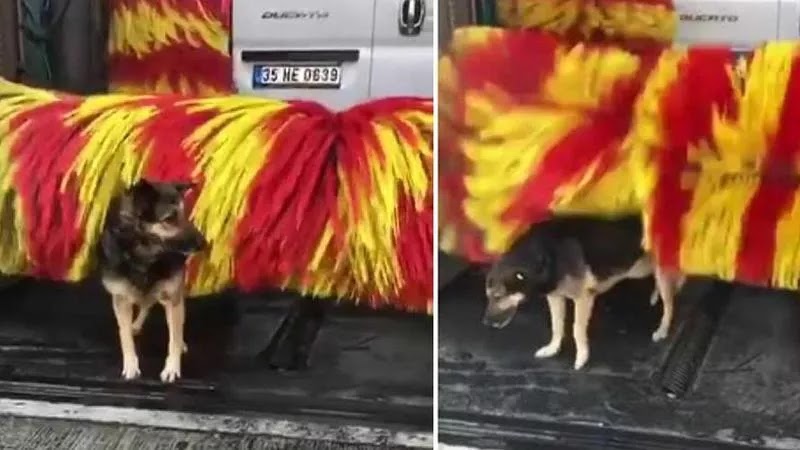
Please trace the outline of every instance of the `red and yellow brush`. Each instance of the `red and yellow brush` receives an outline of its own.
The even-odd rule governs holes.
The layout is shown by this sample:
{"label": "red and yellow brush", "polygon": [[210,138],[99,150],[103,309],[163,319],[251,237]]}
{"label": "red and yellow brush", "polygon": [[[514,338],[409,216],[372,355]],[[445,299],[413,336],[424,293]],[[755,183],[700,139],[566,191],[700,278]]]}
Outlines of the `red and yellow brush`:
{"label": "red and yellow brush", "polygon": [[677,19],[672,0],[497,0],[497,11],[499,24],[506,27],[533,29],[552,33],[573,42],[616,42],[626,46],[639,45],[666,44],[671,43],[674,37],[677,24]]}
{"label": "red and yellow brush", "polygon": [[503,252],[518,235],[553,212],[580,212],[606,214],[637,213],[641,208],[629,171],[624,145],[631,123],[635,103],[647,77],[663,50],[660,46],[635,52],[603,44],[568,44],[549,34],[531,31],[473,27],[458,30],[453,37],[452,51],[440,63],[440,243],[443,250],[459,253],[471,260],[484,260]]}
{"label": "red and yellow brush", "polygon": [[232,71],[229,50],[231,0],[110,0],[110,23],[108,57],[109,65],[110,91],[129,93],[175,93],[189,95],[216,95],[229,93],[233,90]]}
{"label": "red and yellow brush", "polygon": [[451,54],[442,60],[441,174],[441,247],[474,260],[488,259],[506,249],[517,234],[545,216],[569,211],[597,215],[644,214],[647,246],[663,269],[777,288],[800,289],[800,193],[800,133],[795,125],[800,115],[800,42],[777,42],[764,45],[743,61],[728,47],[665,48],[646,52],[599,44],[571,45],[540,32],[469,28],[457,32]]}
{"label": "red and yellow brush", "polygon": [[378,100],[336,114],[314,103],[278,101],[234,96],[198,97],[167,95],[108,95],[73,97],[4,82],[0,83],[0,227],[0,272],[74,281],[85,278],[94,264],[94,251],[111,198],[141,177],[156,180],[194,180],[200,188],[191,200],[193,221],[212,245],[209,253],[192,262],[190,280],[192,294],[214,293],[232,285],[245,291],[273,287],[291,288],[307,294],[366,300],[376,307],[384,306],[430,314],[432,302],[432,103],[429,99],[397,98]]}
{"label": "red and yellow brush", "polygon": [[690,49],[665,60],[658,66],[640,99],[632,131],[633,153],[640,160],[652,159],[654,164],[637,166],[641,194],[646,200],[647,243],[661,267],[751,284],[794,290],[800,288],[800,236],[796,231],[800,226],[800,131],[796,125],[800,114],[800,42],[778,42],[765,45],[737,65],[735,52],[727,48]]}
{"label": "red and yellow brush", "polygon": [[600,203],[603,215],[640,211],[640,203],[627,179],[629,161],[621,151],[637,93],[665,45],[673,41],[678,17],[670,0],[497,0],[499,22],[504,27],[536,31],[519,31],[472,27],[456,31],[450,54],[441,59],[439,87],[440,209],[440,248],[482,262],[505,250],[520,232],[553,211],[593,212]]}

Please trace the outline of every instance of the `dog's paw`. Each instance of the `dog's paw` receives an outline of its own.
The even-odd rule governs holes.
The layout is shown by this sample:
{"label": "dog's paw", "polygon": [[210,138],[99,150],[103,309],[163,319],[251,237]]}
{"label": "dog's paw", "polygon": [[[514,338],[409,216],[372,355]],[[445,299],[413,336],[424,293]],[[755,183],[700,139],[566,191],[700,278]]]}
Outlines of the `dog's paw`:
{"label": "dog's paw", "polygon": [[560,350],[560,346],[551,344],[542,347],[538,349],[535,353],[535,358],[548,358],[556,355]]}
{"label": "dog's paw", "polygon": [[165,362],[165,365],[160,375],[161,381],[165,383],[172,383],[181,377],[181,363],[179,358],[170,358],[168,357]]}
{"label": "dog's paw", "polygon": [[139,366],[138,358],[134,357],[130,358],[123,358],[123,367],[121,375],[125,380],[132,380],[138,378],[141,374]]}
{"label": "dog's paw", "polygon": [[658,342],[664,340],[668,335],[668,330],[665,326],[664,328],[660,327],[657,330],[652,333],[652,341],[654,342]]}
{"label": "dog's paw", "polygon": [[659,294],[657,290],[654,290],[650,298],[650,304],[651,306],[655,306],[658,302],[660,297],[659,298]]}
{"label": "dog's paw", "polygon": [[574,364],[574,370],[579,370],[583,368],[588,361],[589,357],[589,353],[588,350],[582,351],[576,351],[576,356]]}

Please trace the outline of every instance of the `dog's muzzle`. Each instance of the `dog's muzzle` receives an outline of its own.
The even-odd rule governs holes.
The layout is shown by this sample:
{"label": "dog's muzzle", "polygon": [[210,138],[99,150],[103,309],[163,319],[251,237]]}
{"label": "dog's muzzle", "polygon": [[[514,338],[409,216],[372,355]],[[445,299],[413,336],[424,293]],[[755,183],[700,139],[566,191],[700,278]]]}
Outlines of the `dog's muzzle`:
{"label": "dog's muzzle", "polygon": [[515,315],[519,305],[524,299],[524,294],[520,293],[506,294],[504,289],[503,295],[497,296],[491,295],[487,288],[487,294],[488,300],[483,319],[483,324],[497,329],[504,328],[511,322]]}
{"label": "dog's muzzle", "polygon": [[497,279],[492,277],[488,277],[486,281],[485,289],[487,298],[491,300],[494,299],[499,299],[506,295],[507,291],[505,285],[501,282],[497,281]]}
{"label": "dog's muzzle", "polygon": [[202,251],[208,247],[208,243],[204,236],[197,230],[195,229],[183,236],[176,244],[176,250],[186,255]]}

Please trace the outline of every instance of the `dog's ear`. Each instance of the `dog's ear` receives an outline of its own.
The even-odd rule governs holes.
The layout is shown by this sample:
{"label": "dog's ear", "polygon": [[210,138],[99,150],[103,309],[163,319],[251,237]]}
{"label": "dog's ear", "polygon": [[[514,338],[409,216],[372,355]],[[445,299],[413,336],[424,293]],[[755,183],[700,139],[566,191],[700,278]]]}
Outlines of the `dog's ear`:
{"label": "dog's ear", "polygon": [[129,189],[128,194],[133,211],[138,216],[139,216],[154,204],[159,195],[156,186],[151,182],[145,179],[141,179]]}
{"label": "dog's ear", "polygon": [[173,183],[173,185],[177,192],[182,196],[186,194],[189,191],[195,188],[196,187],[196,183],[192,182],[175,182],[177,183]]}
{"label": "dog's ear", "polygon": [[145,195],[154,193],[156,189],[155,184],[146,179],[142,178],[130,187],[129,192],[134,195]]}

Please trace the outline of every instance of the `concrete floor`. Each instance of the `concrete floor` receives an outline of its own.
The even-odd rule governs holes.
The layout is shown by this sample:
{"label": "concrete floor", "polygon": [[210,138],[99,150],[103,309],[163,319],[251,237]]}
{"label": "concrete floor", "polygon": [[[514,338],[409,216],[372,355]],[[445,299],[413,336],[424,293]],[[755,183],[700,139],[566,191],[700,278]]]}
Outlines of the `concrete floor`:
{"label": "concrete floor", "polygon": [[425,433],[409,433],[391,426],[370,426],[356,425],[339,420],[315,421],[305,417],[252,414],[228,415],[74,403],[41,401],[17,398],[0,398],[0,450],[11,449],[30,450],[85,449],[89,450],[118,449],[311,449],[389,449],[432,448],[432,436]]}
{"label": "concrete floor", "polygon": [[271,449],[298,449],[319,450],[392,448],[384,446],[347,444],[327,441],[282,438],[266,435],[256,435],[165,429],[119,424],[105,424],[63,419],[26,418],[11,416],[0,416],[0,450],[35,450],[39,449],[56,450],[66,449],[73,450],[122,450],[135,449],[139,450],[196,449],[246,449],[250,450]]}

